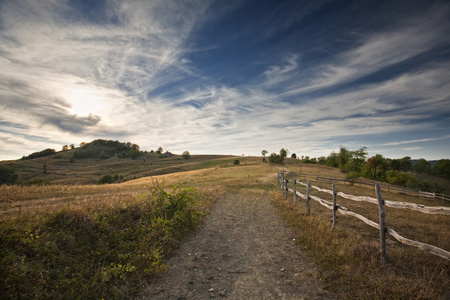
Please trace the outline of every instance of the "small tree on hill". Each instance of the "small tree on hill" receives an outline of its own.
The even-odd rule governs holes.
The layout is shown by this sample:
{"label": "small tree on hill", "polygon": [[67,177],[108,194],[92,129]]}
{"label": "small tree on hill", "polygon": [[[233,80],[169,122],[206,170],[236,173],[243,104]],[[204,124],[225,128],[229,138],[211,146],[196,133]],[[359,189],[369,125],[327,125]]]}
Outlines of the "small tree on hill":
{"label": "small tree on hill", "polygon": [[190,154],[189,151],[185,151],[182,153],[182,157],[185,159],[189,159],[190,158]]}
{"label": "small tree on hill", "polygon": [[263,156],[264,158],[265,156],[268,152],[267,150],[266,150],[262,150],[262,152],[261,152]]}
{"label": "small tree on hill", "polygon": [[69,149],[68,145],[64,145],[62,148],[63,151],[67,151]]}

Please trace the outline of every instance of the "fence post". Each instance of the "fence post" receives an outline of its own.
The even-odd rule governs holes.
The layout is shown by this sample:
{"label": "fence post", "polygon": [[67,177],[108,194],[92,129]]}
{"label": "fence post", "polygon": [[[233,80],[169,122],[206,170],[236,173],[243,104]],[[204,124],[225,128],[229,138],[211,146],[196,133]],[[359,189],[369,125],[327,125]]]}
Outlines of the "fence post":
{"label": "fence post", "polygon": [[378,202],[379,210],[379,215],[380,237],[381,258],[381,262],[384,266],[387,262],[386,245],[386,231],[385,218],[384,201],[382,198],[381,193],[380,186],[381,185],[377,184],[375,186],[376,194]]}
{"label": "fence post", "polygon": [[296,180],[294,177],[293,182],[293,186],[294,200],[294,204],[298,203],[297,202],[296,186]]}
{"label": "fence post", "polygon": [[289,182],[286,178],[285,183],[285,199],[287,199],[288,193],[288,182]]}
{"label": "fence post", "polygon": [[310,202],[309,204],[310,200],[310,182],[308,179],[307,184],[307,193],[306,198],[307,212],[308,217],[310,214]]}
{"label": "fence post", "polygon": [[332,184],[333,196],[333,214],[332,229],[334,230],[336,223],[336,212],[337,208],[336,201],[337,196],[335,184]]}

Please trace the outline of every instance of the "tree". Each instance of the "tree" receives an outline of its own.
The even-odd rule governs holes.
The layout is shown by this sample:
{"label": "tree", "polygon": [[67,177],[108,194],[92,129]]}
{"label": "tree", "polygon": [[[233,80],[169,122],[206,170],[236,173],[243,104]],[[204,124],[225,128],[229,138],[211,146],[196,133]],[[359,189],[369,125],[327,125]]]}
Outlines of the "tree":
{"label": "tree", "polygon": [[18,175],[12,170],[2,166],[0,166],[0,185],[5,184],[14,184],[18,178]]}
{"label": "tree", "polygon": [[296,159],[297,157],[295,153],[292,153],[291,158]]}
{"label": "tree", "polygon": [[185,159],[189,159],[190,158],[190,154],[189,151],[185,151],[182,153],[182,157]]}
{"label": "tree", "polygon": [[434,167],[434,169],[438,175],[450,178],[450,159],[440,159],[442,160],[438,160],[438,161]]}
{"label": "tree", "polygon": [[85,142],[81,142],[80,145],[80,147],[82,147],[86,146],[87,143]]}
{"label": "tree", "polygon": [[326,159],[325,162],[326,165],[331,167],[335,167],[335,168],[339,166],[338,158],[338,154],[333,151]]}
{"label": "tree", "polygon": [[347,166],[350,161],[352,154],[346,147],[342,146],[340,146],[340,148],[339,152],[337,156],[338,166],[341,171],[346,171],[348,166]]}
{"label": "tree", "polygon": [[269,162],[273,163],[277,163],[282,164],[284,162],[284,158],[287,156],[287,152],[289,152],[285,149],[283,147],[280,151],[280,153],[278,156],[276,153],[272,153],[269,157]]}
{"label": "tree", "polygon": [[161,148],[160,146],[156,152],[158,154],[162,154],[163,150],[162,146]]}
{"label": "tree", "polygon": [[421,157],[413,167],[413,170],[420,173],[430,173],[431,171],[431,163],[426,160],[422,158]]}
{"label": "tree", "polygon": [[364,172],[367,177],[377,180],[384,180],[386,176],[386,171],[388,167],[388,165],[385,158],[381,155],[379,154],[375,154],[377,155],[373,156],[367,160],[367,164],[366,164]]}
{"label": "tree", "polygon": [[69,148],[70,146],[70,149],[75,149],[75,145],[74,144],[70,144]]}
{"label": "tree", "polygon": [[265,156],[268,152],[267,150],[266,150],[262,150],[262,152],[261,152],[263,156],[264,158]]}
{"label": "tree", "polygon": [[64,145],[62,148],[63,151],[67,151],[69,149],[68,145]]}
{"label": "tree", "polygon": [[400,170],[403,171],[407,172],[412,170],[412,166],[411,157],[407,156],[400,159]]}

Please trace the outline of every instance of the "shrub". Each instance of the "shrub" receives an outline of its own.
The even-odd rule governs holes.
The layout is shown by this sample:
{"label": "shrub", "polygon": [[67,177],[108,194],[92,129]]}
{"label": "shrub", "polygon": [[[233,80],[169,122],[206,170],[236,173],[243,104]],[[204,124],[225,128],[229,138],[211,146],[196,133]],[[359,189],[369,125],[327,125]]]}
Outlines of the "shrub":
{"label": "shrub", "polygon": [[113,176],[108,174],[109,175],[106,175],[102,176],[98,182],[100,184],[110,184],[115,182],[113,181],[115,181]]}
{"label": "shrub", "polygon": [[189,159],[190,158],[190,154],[189,151],[185,151],[182,153],[182,157],[185,159]]}
{"label": "shrub", "polygon": [[395,185],[397,185],[410,188],[416,188],[418,184],[418,182],[416,178],[409,172],[397,171],[392,170],[387,172],[386,179],[388,183]]}
{"label": "shrub", "polygon": [[279,163],[279,164],[283,163],[284,159],[285,158],[281,156],[276,154],[277,153],[272,153],[269,157],[269,162],[272,163]]}
{"label": "shrub", "polygon": [[240,165],[240,160],[236,159],[235,159],[233,163],[233,165]]}
{"label": "shrub", "polygon": [[18,178],[18,176],[17,173],[16,175],[14,170],[9,169],[2,166],[0,166],[0,185],[3,184],[14,184]]}

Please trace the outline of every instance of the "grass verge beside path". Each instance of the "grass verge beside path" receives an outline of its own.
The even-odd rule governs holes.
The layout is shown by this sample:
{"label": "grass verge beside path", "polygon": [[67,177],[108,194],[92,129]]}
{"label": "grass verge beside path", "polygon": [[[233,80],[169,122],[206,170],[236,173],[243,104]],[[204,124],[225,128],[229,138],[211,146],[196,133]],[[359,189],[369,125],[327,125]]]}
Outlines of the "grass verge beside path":
{"label": "grass verge beside path", "polygon": [[[279,212],[290,226],[296,231],[299,246],[309,253],[320,268],[322,281],[326,284],[326,289],[338,295],[344,299],[444,299],[449,296],[450,278],[450,264],[447,260],[395,242],[388,243],[388,265],[381,267],[378,238],[379,234],[376,230],[366,226],[358,224],[359,220],[355,220],[355,226],[351,217],[338,217],[339,222],[334,232],[331,229],[331,210],[321,209],[319,203],[315,208],[313,205],[311,215],[307,217],[304,205],[293,205],[290,198],[286,200],[279,191],[272,193],[272,202]],[[352,223],[350,227],[344,225],[348,223]]]}
{"label": "grass verge beside path", "polygon": [[183,235],[195,228],[213,203],[213,194],[206,192],[200,194],[193,189],[176,186],[171,190],[157,184],[149,192],[131,201],[105,204],[97,208],[69,207],[40,216],[24,216],[0,222],[0,296],[10,299],[107,299],[129,298],[139,290],[144,282],[166,270],[164,260],[178,245]]}

